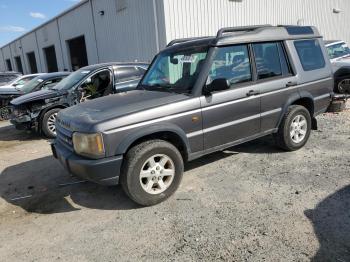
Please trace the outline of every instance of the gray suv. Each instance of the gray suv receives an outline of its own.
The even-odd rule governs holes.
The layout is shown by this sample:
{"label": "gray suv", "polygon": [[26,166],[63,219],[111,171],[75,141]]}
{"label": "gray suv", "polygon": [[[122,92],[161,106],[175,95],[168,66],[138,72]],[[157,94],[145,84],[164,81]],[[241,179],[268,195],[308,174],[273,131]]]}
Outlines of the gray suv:
{"label": "gray suv", "polygon": [[311,130],[317,128],[316,116],[326,111],[332,99],[334,82],[331,67],[323,41],[317,29],[313,27],[283,26],[252,26],[220,29],[216,37],[210,37],[175,40],[156,56],[136,90],[101,98],[66,109],[60,112],[57,119],[57,138],[52,145],[53,154],[69,172],[84,179],[105,185],[115,185],[120,183],[128,196],[140,205],[148,206],[162,202],[174,193],[180,184],[184,170],[184,163],[217,151],[271,134],[275,137],[277,145],[287,151],[297,150],[304,146],[310,135]]}

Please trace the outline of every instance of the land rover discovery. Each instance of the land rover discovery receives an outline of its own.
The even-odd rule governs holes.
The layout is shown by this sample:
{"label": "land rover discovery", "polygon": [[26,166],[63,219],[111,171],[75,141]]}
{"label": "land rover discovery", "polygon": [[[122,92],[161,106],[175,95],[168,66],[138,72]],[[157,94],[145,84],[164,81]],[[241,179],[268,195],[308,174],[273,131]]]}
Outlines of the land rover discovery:
{"label": "land rover discovery", "polygon": [[179,186],[184,172],[184,163],[211,153],[264,136],[273,134],[279,147],[287,151],[297,150],[304,146],[309,138],[311,130],[317,128],[316,116],[326,111],[332,98],[334,84],[330,62],[321,36],[315,27],[283,26],[265,26],[222,28],[215,37],[207,37],[175,40],[156,56],[136,90],[121,94],[98,99],[69,108],[60,112],[57,119],[57,138],[52,145],[53,154],[69,172],[84,179],[106,185],[115,185],[120,183],[128,196],[138,204],[146,206],[157,204],[171,196]]}

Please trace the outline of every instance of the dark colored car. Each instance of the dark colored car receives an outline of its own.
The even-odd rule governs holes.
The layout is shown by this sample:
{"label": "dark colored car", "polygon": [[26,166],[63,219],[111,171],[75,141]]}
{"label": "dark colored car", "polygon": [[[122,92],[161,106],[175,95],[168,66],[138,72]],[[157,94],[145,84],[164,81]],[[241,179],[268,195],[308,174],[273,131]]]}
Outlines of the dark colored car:
{"label": "dark colored car", "polygon": [[271,134],[275,137],[277,145],[284,150],[293,151],[301,148],[307,143],[312,129],[317,129],[316,115],[326,112],[332,99],[334,83],[331,66],[322,38],[315,27],[285,26],[253,26],[220,29],[216,37],[180,40],[174,41],[156,56],[136,90],[122,94],[98,99],[63,110],[57,117],[57,138],[52,146],[53,154],[70,173],[87,180],[106,185],[115,185],[120,183],[128,196],[140,205],[154,205],[166,199],[176,191],[182,179],[184,168],[184,162],[252,140]]}
{"label": "dark colored car", "polygon": [[13,109],[13,113],[11,117],[11,121],[17,128],[30,130],[34,128],[37,131],[41,132],[47,137],[52,138],[56,136],[55,120],[58,112],[63,109],[73,105],[100,97],[116,93],[123,92],[130,90],[135,89],[140,80],[147,68],[149,64],[141,63],[107,63],[103,64],[98,64],[85,67],[73,73],[66,78],[54,87],[50,89],[27,94],[11,101]]}
{"label": "dark colored car", "polygon": [[0,72],[0,86],[5,85],[14,80],[23,74],[16,72]]}
{"label": "dark colored car", "polygon": [[3,119],[8,119],[9,115],[9,109],[10,101],[16,98],[26,94],[45,89],[49,89],[56,85],[60,81],[64,78],[70,74],[67,72],[58,72],[54,73],[46,73],[34,75],[24,76],[26,79],[33,78],[23,85],[20,85],[5,87],[4,86],[0,87],[0,117]]}

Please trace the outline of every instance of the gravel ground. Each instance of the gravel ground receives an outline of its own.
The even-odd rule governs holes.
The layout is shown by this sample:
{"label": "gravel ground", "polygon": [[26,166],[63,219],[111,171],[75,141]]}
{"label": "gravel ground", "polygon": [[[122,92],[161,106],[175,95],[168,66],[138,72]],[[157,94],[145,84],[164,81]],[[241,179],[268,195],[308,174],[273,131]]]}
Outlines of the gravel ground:
{"label": "gravel ground", "polygon": [[350,109],[340,114],[326,114],[319,117],[319,131],[314,131],[308,144],[301,151],[289,153],[282,152],[274,147],[271,136],[210,155],[187,165],[182,185],[173,197],[160,205],[148,208],[140,208],[127,199],[120,187],[104,187],[88,183],[60,186],[65,183],[77,181],[64,171],[58,163],[51,157],[48,142],[39,137],[16,130],[5,122],[0,123],[0,261],[211,261],[215,260],[238,261],[350,261]]}

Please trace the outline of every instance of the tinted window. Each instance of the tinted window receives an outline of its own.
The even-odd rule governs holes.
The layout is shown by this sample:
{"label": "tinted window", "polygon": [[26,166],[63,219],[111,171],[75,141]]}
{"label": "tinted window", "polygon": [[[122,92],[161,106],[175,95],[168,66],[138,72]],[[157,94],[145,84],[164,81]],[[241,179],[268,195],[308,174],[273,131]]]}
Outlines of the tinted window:
{"label": "tinted window", "polygon": [[247,82],[252,80],[251,67],[248,49],[247,45],[237,45],[233,46],[220,48],[214,59],[209,75],[208,79],[207,84],[210,84],[213,80],[218,79],[225,79],[229,81],[231,85]]}
{"label": "tinted window", "polygon": [[255,58],[257,70],[258,79],[264,79],[272,77],[281,76],[282,74],[282,68],[279,56],[279,50],[278,43],[261,43],[257,44],[253,44],[253,47]]}
{"label": "tinted window", "polygon": [[147,70],[141,67],[138,67],[139,73],[141,77],[146,71]]}
{"label": "tinted window", "polygon": [[350,56],[350,50],[346,43],[345,42],[341,42],[343,43],[334,44],[330,46],[327,47],[327,50],[329,55],[331,59],[338,58],[346,56]]}
{"label": "tinted window", "polygon": [[304,40],[300,41],[295,41],[294,44],[296,49],[298,53],[299,58],[303,67],[304,71],[309,71],[319,69],[325,67],[325,62],[323,54],[320,46],[318,41],[316,40]]}
{"label": "tinted window", "polygon": [[281,63],[282,71],[283,75],[292,75],[293,73],[290,64],[288,60],[287,55],[283,46],[280,42],[278,45],[280,61]]}
{"label": "tinted window", "polygon": [[117,80],[118,82],[122,82],[136,79],[140,77],[142,75],[139,70],[135,67],[121,67],[117,69]]}

